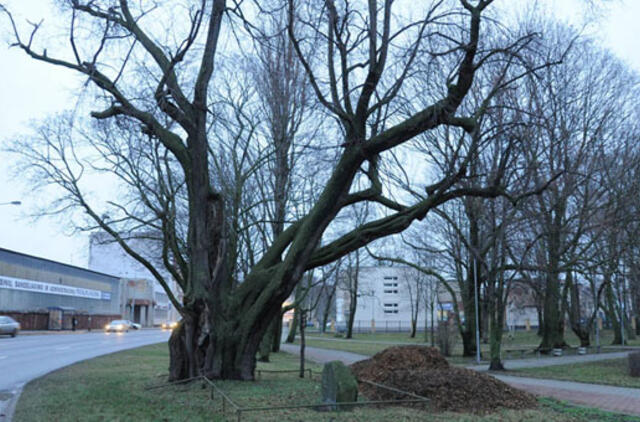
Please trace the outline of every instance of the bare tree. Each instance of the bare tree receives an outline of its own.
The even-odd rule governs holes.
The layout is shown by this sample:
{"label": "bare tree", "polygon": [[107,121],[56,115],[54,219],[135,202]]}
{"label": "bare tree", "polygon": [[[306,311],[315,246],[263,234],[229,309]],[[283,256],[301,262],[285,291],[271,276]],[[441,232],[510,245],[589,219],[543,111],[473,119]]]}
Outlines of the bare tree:
{"label": "bare tree", "polygon": [[[587,41],[575,43],[562,65],[546,69],[539,85],[532,86],[528,97],[537,122],[528,133],[529,147],[526,151],[529,168],[534,172],[534,181],[546,179],[548,175],[561,171],[562,175],[541,195],[531,200],[523,209],[532,223],[526,244],[540,242],[536,248],[524,248],[535,253],[529,255],[528,263],[539,270],[544,309],[542,315],[542,340],[539,349],[548,350],[565,345],[563,334],[564,317],[570,284],[567,274],[586,264],[593,250],[590,246],[598,236],[594,219],[605,200],[608,186],[597,181],[603,170],[602,153],[628,114],[621,112],[627,99],[619,94],[630,82],[620,65],[609,54],[600,52]],[[555,31],[555,36],[560,40],[574,37],[565,28]],[[575,325],[576,333],[588,344],[588,332]]]}
{"label": "bare tree", "polygon": [[[168,4],[159,3],[151,8],[126,1],[67,1],[65,10],[70,34],[66,53],[40,47],[37,24],[26,37],[6,9],[2,7],[12,26],[16,46],[36,60],[73,71],[85,78],[95,96],[93,118],[106,124],[126,126],[139,135],[138,144],[146,150],[155,144],[167,163],[156,182],[169,179],[182,185],[181,195],[164,195],[145,205],[145,212],[135,213],[125,207],[120,212],[143,225],[155,224],[162,229],[165,264],[184,292],[183,302],[170,298],[183,317],[183,323],[170,339],[170,379],[183,379],[202,374],[212,378],[253,380],[258,347],[272,321],[280,317],[282,305],[294,290],[305,271],[328,264],[386,235],[398,233],[445,202],[468,195],[491,197],[509,195],[499,173],[486,186],[460,187],[456,184],[465,174],[469,157],[448,149],[447,169],[426,190],[428,195],[404,204],[385,197],[376,163],[381,155],[439,127],[447,126],[457,134],[476,131],[478,111],[462,106],[480,67],[499,56],[509,61],[510,53],[528,42],[532,37],[506,35],[499,44],[484,43],[482,27],[495,23],[482,17],[492,0],[435,2],[415,12],[420,17],[410,23],[393,13],[394,2],[345,3],[340,8],[331,0],[321,7],[313,1],[286,1],[287,33],[313,93],[328,115],[326,137],[315,140],[319,148],[332,147],[338,157],[329,175],[318,184],[318,198],[299,220],[292,221],[264,249],[252,251],[255,255],[242,279],[234,277],[234,269],[229,267],[228,198],[210,163],[226,146],[210,129],[217,116],[210,90],[223,76],[214,72],[215,56],[226,57],[219,50],[219,38],[232,39],[233,16],[242,15],[238,3],[229,8],[225,0],[204,0],[181,10],[181,18],[169,13],[174,21],[186,22],[185,26],[151,25],[150,20],[163,21]],[[98,227],[111,235],[127,252],[146,266],[166,288],[167,284],[154,266],[130,249],[118,223],[104,220],[96,205],[87,198],[81,181],[83,160],[65,147],[31,155],[34,173],[66,189],[72,207],[82,209]],[[375,203],[384,213],[336,237],[327,229],[341,211],[363,202]],[[438,68],[440,76],[420,93],[424,106],[414,110],[404,83],[417,73],[417,56],[433,58],[431,65],[421,71]],[[316,66],[309,59],[314,51],[322,51],[324,67]],[[356,180],[369,181],[367,189],[352,191]],[[151,214],[153,221],[139,217]]]}

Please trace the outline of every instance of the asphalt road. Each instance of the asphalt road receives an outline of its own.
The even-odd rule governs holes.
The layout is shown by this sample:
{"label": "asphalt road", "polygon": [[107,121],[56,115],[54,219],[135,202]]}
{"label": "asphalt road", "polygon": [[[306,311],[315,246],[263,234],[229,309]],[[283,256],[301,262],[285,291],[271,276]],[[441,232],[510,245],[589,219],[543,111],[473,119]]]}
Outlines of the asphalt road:
{"label": "asphalt road", "polygon": [[23,385],[32,380],[59,368],[90,358],[119,351],[167,341],[169,337],[169,332],[156,329],[132,331],[126,333],[112,333],[108,334],[101,332],[61,335],[19,335],[14,338],[6,336],[0,336],[0,421],[4,422],[11,413],[9,408]]}

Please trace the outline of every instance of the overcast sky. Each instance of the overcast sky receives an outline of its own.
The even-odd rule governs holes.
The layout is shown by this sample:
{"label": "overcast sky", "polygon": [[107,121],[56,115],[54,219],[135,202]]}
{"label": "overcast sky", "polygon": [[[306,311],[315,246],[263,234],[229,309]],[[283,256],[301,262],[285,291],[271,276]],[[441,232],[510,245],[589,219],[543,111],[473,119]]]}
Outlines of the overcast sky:
{"label": "overcast sky", "polygon": [[[77,85],[76,80],[70,72],[30,60],[21,50],[8,48],[10,37],[7,21],[3,15],[0,19],[0,145],[16,136],[27,132],[31,121],[41,119],[48,115],[73,106],[71,88]],[[0,247],[85,267],[88,257],[88,241],[84,235],[70,233],[68,224],[60,217],[35,220],[29,216],[42,202],[42,198],[33,197],[22,180],[11,172],[12,156],[0,150],[0,203],[16,200],[22,201],[22,206],[0,205]],[[591,30],[602,42],[635,69],[640,72],[640,32],[636,26],[640,11],[640,0],[610,0],[603,16]],[[10,0],[4,1],[19,19],[29,18],[32,22],[45,18],[45,25],[55,25],[51,8],[52,2],[47,0]],[[579,24],[579,15],[576,11],[585,0],[549,0],[550,7],[559,18]],[[517,7],[533,0],[497,0],[501,7]]]}

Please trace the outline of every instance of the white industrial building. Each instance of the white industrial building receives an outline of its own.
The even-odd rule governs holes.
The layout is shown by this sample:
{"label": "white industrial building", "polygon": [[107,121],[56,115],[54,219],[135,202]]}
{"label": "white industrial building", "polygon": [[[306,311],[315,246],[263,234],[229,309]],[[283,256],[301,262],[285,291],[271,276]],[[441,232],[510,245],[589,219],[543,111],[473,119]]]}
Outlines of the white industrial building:
{"label": "white industrial building", "polygon": [[[418,305],[417,330],[424,330],[425,324],[430,328],[432,318],[436,326],[439,320],[447,320],[454,311],[453,300],[448,290],[434,277],[427,276],[412,268],[403,266],[386,267],[380,266],[369,266],[358,269],[357,304],[353,328],[355,332],[388,331],[409,331],[411,327],[412,305],[416,307],[416,294],[421,297]],[[505,329],[527,329],[537,327],[539,322],[535,299],[531,288],[523,283],[514,282],[507,301],[505,320]],[[336,325],[339,330],[346,327],[349,317],[350,291],[353,287],[353,276],[346,272],[340,276],[339,287],[336,297]],[[434,297],[434,306],[432,311],[425,303],[430,302],[430,297]],[[458,303],[459,311],[463,312],[463,303]],[[457,288],[457,284],[453,280],[450,284],[453,288]],[[587,292],[582,296],[587,297]],[[464,319],[464,314],[459,315]]]}
{"label": "white industrial building", "polygon": [[[125,280],[124,287],[122,291],[123,315],[129,315],[131,320],[148,325],[158,325],[166,321],[175,321],[180,319],[178,312],[172,305],[164,289],[147,268],[124,251],[122,247],[107,233],[93,233],[90,239],[89,268],[93,270],[113,274]],[[143,236],[139,233],[139,237],[127,240],[127,244],[136,252],[153,264],[158,271],[169,284],[174,295],[181,300],[182,293],[178,285],[165,268],[161,260],[161,244],[151,236]]]}
{"label": "white industrial building", "polygon": [[[411,326],[412,306],[416,307],[416,300],[418,300],[418,307],[417,324],[418,330],[423,330],[426,324],[430,326],[432,318],[437,320],[453,308],[451,296],[442,288],[434,277],[427,276],[409,267],[391,267],[370,266],[358,268],[358,291],[356,312],[354,320],[354,331],[358,332],[381,331],[409,331]],[[349,318],[350,290],[349,274],[343,274],[340,283],[340,287],[336,295],[336,324],[339,329],[345,327]],[[425,303],[430,302],[429,295],[435,295],[433,312],[429,311],[425,313]]]}

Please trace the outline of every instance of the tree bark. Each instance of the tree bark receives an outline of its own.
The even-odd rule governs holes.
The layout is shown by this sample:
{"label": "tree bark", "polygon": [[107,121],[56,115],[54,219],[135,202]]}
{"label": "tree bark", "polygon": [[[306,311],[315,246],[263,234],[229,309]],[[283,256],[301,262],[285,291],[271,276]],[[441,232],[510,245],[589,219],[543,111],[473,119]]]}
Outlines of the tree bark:
{"label": "tree bark", "polygon": [[277,319],[275,319],[270,325],[265,335],[260,343],[259,352],[259,356],[258,360],[262,362],[270,362],[269,356],[271,352],[273,347],[274,335],[274,331],[277,330]]}
{"label": "tree bark", "polygon": [[463,357],[474,357],[476,353],[475,338],[474,340],[475,335],[473,331],[472,331],[465,327],[461,334],[463,345]]}
{"label": "tree bark", "polygon": [[294,307],[294,315],[292,319],[289,327],[289,331],[287,337],[285,341],[286,343],[291,344],[295,342],[295,338],[298,324],[299,322],[299,312],[298,307]]}
{"label": "tree bark", "polygon": [[622,345],[622,337],[620,321],[618,313],[616,311],[616,301],[611,280],[608,281],[604,281],[608,284],[605,288],[605,303],[604,308],[606,316],[608,320],[611,324],[614,334],[614,338],[611,344],[614,345]]}
{"label": "tree bark", "polygon": [[580,347],[590,347],[590,333],[593,319],[589,318],[582,318],[581,311],[580,296],[579,287],[577,283],[573,281],[572,271],[568,271],[567,273],[565,282],[568,283],[569,287],[571,302],[569,308],[569,321],[572,330],[580,340]]}
{"label": "tree bark", "polygon": [[[500,370],[501,371],[505,369],[501,361],[501,345],[503,330],[503,324],[498,320],[502,319],[498,316],[492,316],[490,319],[490,363],[489,370],[496,371]],[[501,311],[495,310],[499,313]]]}
{"label": "tree bark", "polygon": [[283,325],[283,314],[280,314],[278,318],[274,323],[274,329],[272,332],[272,347],[271,351],[275,353],[280,352],[280,348],[282,335]]}
{"label": "tree bark", "polygon": [[555,348],[563,348],[567,345],[564,340],[564,329],[562,309],[561,294],[558,268],[559,264],[560,234],[559,230],[555,230],[549,235],[548,246],[548,267],[545,286],[542,331],[542,340],[539,346],[539,350],[543,352],[548,352]]}
{"label": "tree bark", "polygon": [[299,355],[300,364],[299,377],[304,379],[305,363],[305,349],[306,345],[305,334],[305,326],[306,324],[305,311],[301,311],[299,320],[300,322],[299,326],[300,330],[300,357]]}

